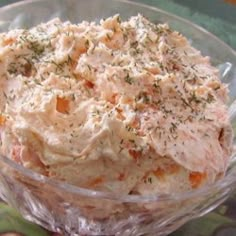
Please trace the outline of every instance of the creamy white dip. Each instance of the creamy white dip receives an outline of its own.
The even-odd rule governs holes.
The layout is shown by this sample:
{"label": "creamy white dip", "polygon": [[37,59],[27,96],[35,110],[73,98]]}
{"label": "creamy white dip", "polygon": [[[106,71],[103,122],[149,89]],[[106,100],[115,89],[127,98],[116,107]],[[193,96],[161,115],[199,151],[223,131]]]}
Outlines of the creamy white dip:
{"label": "creamy white dip", "polygon": [[122,23],[117,15],[100,22],[100,24],[85,22],[74,24],[56,19],[28,30],[15,30],[0,34],[0,112],[1,153],[28,168],[32,169],[50,177],[83,187],[127,194],[137,193],[142,195],[177,192],[200,187],[204,184],[213,182],[224,173],[228,165],[232,147],[232,132],[226,104],[227,96],[227,86],[220,82],[217,69],[210,64],[208,57],[202,56],[200,52],[191,46],[187,39],[179,33],[172,30],[165,24],[154,25],[141,15],[135,16]]}

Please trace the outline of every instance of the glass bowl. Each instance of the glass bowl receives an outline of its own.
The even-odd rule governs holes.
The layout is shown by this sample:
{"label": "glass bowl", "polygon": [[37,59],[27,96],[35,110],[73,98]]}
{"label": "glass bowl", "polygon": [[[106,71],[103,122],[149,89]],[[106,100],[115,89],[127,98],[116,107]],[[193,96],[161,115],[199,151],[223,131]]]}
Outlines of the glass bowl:
{"label": "glass bowl", "polygon": [[[0,157],[0,197],[14,207],[26,218],[52,231],[59,232],[65,235],[118,235],[122,236],[131,235],[167,235],[191,219],[202,216],[212,210],[224,201],[236,187],[236,155],[232,155],[231,163],[224,178],[213,184],[197,190],[176,194],[150,196],[128,195],[117,195],[80,188],[61,182],[53,180],[25,168],[4,157]],[[0,32],[15,28],[30,27],[57,17],[77,23],[83,20],[94,21],[119,13],[124,20],[140,12],[154,22],[168,22],[172,28],[182,33],[205,55],[210,56],[213,64],[219,67],[223,81],[229,84],[230,94],[229,104],[232,123],[236,128],[236,107],[234,101],[236,97],[236,56],[235,51],[207,31],[185,20],[158,9],[129,1],[101,0],[38,0],[34,1],[25,1],[5,7],[0,9]]]}

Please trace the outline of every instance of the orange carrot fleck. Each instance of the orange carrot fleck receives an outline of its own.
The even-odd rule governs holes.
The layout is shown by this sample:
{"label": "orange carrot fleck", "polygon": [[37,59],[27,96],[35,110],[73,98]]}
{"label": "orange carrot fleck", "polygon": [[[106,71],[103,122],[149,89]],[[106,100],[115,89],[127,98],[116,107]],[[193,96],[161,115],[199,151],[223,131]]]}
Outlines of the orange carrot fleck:
{"label": "orange carrot fleck", "polygon": [[69,112],[69,100],[65,98],[57,97],[56,110],[61,113],[66,114]]}
{"label": "orange carrot fleck", "polygon": [[92,187],[94,187],[104,182],[104,179],[102,177],[98,177],[94,179],[90,182],[89,181],[89,186]]}
{"label": "orange carrot fleck", "polygon": [[189,180],[191,184],[192,188],[196,188],[200,186],[202,182],[206,177],[206,174],[205,173],[195,172],[191,172],[189,175]]}
{"label": "orange carrot fleck", "polygon": [[129,152],[129,153],[133,158],[135,161],[136,161],[141,158],[142,152],[140,151],[138,151],[130,149]]}
{"label": "orange carrot fleck", "polygon": [[9,39],[5,39],[3,42],[3,46],[12,45],[15,41],[15,39],[11,38],[7,38]]}
{"label": "orange carrot fleck", "polygon": [[157,169],[153,171],[153,174],[158,178],[163,178],[165,175],[165,171],[163,169],[159,168],[157,168]]}
{"label": "orange carrot fleck", "polygon": [[116,93],[114,93],[111,97],[111,99],[110,97],[108,101],[113,104],[116,104],[116,102],[118,94]]}
{"label": "orange carrot fleck", "polygon": [[3,126],[4,125],[6,121],[6,117],[4,115],[0,115],[0,126]]}
{"label": "orange carrot fleck", "polygon": [[90,81],[86,80],[85,82],[85,86],[91,89],[94,88],[94,83],[93,83]]}
{"label": "orange carrot fleck", "polygon": [[116,107],[115,109],[118,113],[122,113],[124,111],[120,108]]}
{"label": "orange carrot fleck", "polygon": [[135,116],[135,118],[131,124],[129,125],[133,128],[138,129],[140,128],[140,121],[137,116],[136,118]]}

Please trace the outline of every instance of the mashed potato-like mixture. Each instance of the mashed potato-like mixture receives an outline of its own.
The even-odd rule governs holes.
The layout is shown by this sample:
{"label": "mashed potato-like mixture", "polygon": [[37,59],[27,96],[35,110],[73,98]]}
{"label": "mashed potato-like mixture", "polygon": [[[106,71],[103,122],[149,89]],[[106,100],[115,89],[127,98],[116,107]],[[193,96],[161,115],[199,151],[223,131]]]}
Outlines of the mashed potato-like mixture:
{"label": "mashed potato-like mixture", "polygon": [[207,183],[211,183],[224,174],[230,158],[232,146],[232,132],[226,105],[228,87],[220,82],[217,69],[210,65],[208,57],[204,57],[179,33],[172,30],[165,24],[154,25],[141,15],[135,16],[123,23],[117,15],[99,22],[101,24],[83,22],[78,25],[56,19],[28,30],[14,30],[0,35],[0,115],[1,153],[26,167],[50,177],[82,187],[125,194],[139,194],[143,195],[178,192],[197,188]]}

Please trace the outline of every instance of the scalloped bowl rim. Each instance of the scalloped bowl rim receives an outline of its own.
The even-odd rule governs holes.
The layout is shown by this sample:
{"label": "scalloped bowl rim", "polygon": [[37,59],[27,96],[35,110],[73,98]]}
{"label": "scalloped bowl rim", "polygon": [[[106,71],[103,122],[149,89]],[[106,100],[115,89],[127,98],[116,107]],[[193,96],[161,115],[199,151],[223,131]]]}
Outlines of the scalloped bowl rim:
{"label": "scalloped bowl rim", "polygon": [[[233,185],[236,187],[236,173],[232,176],[224,176],[223,178],[212,184],[206,185],[198,189],[196,189],[179,193],[167,194],[158,194],[145,196],[139,195],[120,195],[108,192],[98,191],[84,188],[80,187],[58,180],[53,179],[33,171],[19,164],[4,156],[0,155],[0,160],[14,169],[22,175],[27,177],[42,184],[46,183],[51,185],[51,186],[59,188],[64,191],[68,192],[72,194],[78,194],[84,196],[95,198],[100,198],[124,202],[143,202],[166,201],[171,201],[183,200],[198,196],[202,196],[202,194],[206,194],[210,193],[212,189],[217,188],[222,188]],[[189,25],[198,30],[209,36],[222,45],[225,49],[229,50],[236,59],[236,51],[216,36],[200,26],[195,24],[190,21],[178,16],[160,9],[156,7],[136,2],[132,2],[128,0],[112,0],[112,1],[124,3],[142,7],[168,16]],[[10,4],[6,6],[0,8],[0,13],[7,10],[31,3],[42,1],[40,0],[25,0],[17,3]],[[101,0],[94,0],[99,1]]]}

